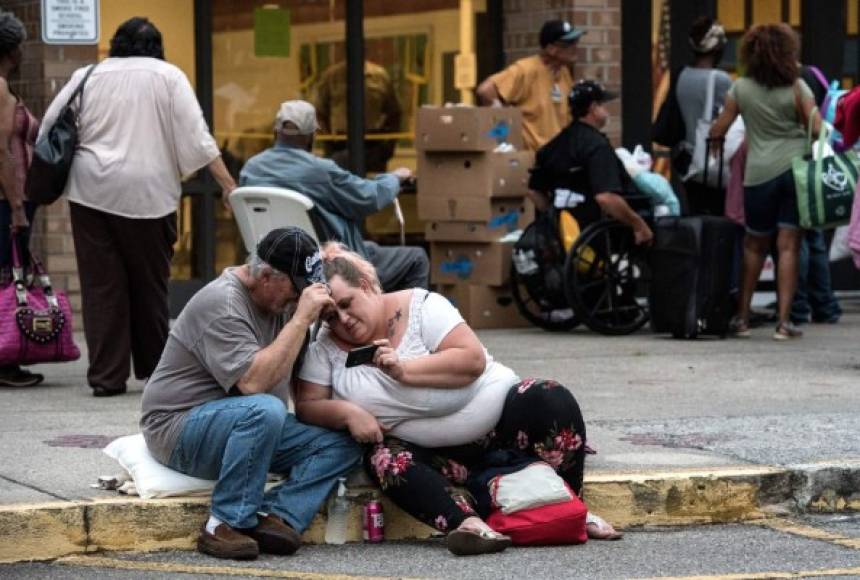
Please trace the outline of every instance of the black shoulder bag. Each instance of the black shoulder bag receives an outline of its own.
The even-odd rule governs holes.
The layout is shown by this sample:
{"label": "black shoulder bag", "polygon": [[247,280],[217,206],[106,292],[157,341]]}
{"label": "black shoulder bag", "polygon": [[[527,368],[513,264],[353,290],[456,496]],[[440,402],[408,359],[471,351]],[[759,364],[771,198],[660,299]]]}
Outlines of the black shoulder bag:
{"label": "black shoulder bag", "polygon": [[61,197],[67,181],[78,142],[78,114],[71,106],[78,97],[80,110],[82,106],[84,85],[96,65],[92,64],[85,75],[59,113],[53,126],[38,139],[34,147],[32,162],[27,174],[25,189],[28,200],[35,203],[46,205],[52,203]]}
{"label": "black shoulder bag", "polygon": [[686,130],[683,118],[677,98],[676,92],[677,82],[677,77],[681,75],[679,71],[677,74],[672,76],[669,89],[665,99],[660,108],[656,119],[652,128],[652,141],[664,146],[672,148],[683,140],[686,135]]}

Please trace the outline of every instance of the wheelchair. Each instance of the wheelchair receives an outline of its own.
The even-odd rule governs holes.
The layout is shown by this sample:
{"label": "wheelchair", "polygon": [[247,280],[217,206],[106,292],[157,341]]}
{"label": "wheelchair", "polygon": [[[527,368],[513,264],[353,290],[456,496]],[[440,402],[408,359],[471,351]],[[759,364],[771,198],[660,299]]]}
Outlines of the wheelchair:
{"label": "wheelchair", "polygon": [[[600,214],[595,202],[590,202],[594,206],[589,210],[551,208],[541,213],[515,246],[510,276],[512,295],[520,313],[534,325],[549,331],[567,331],[582,324],[591,330],[606,335],[625,335],[636,331],[649,321],[647,299],[651,273],[648,263],[647,248],[635,244],[632,230],[629,226]],[[653,222],[649,197],[642,195],[628,195],[624,200],[652,226]]]}

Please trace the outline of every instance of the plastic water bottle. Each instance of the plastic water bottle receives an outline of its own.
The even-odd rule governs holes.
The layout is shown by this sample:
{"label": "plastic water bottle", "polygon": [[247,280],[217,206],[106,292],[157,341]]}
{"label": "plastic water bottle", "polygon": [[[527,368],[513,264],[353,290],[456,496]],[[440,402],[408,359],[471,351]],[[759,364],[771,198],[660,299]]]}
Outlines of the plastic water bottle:
{"label": "plastic water bottle", "polygon": [[338,485],[336,495],[330,499],[328,506],[328,515],[325,533],[325,542],[328,544],[345,544],[347,537],[347,522],[350,509],[349,501],[346,496],[346,478],[341,477],[338,481]]}

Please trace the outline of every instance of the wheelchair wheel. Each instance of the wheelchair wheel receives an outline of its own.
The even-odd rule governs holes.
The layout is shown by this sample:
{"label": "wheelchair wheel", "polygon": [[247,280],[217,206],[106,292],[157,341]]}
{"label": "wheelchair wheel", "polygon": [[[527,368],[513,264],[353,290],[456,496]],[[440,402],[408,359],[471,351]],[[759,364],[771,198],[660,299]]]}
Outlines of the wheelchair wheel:
{"label": "wheelchair wheel", "polygon": [[635,245],[632,231],[630,227],[613,220],[602,220],[587,227],[570,250],[565,263],[565,291],[577,317],[591,330],[606,335],[625,335],[636,331],[649,321],[647,306],[647,284],[650,274],[644,249]]}
{"label": "wheelchair wheel", "polygon": [[570,308],[553,308],[542,301],[541,297],[532,296],[533,292],[530,292],[523,276],[518,273],[516,267],[512,264],[510,278],[510,284],[513,299],[521,315],[534,325],[548,331],[568,331],[578,326],[579,321]]}

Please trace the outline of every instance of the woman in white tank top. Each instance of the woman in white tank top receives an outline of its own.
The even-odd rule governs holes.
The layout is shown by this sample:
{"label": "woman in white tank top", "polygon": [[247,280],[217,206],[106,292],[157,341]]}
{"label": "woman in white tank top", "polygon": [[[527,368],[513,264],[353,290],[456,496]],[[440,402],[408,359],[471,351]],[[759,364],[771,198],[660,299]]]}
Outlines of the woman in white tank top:
{"label": "woman in white tank top", "polygon": [[[501,551],[510,545],[510,539],[489,529],[469,500],[451,485],[463,485],[473,467],[478,466],[490,452],[504,450],[523,460],[548,462],[577,494],[581,493],[585,451],[585,425],[573,394],[554,381],[518,378],[510,369],[493,360],[453,305],[442,296],[419,289],[383,294],[372,266],[357,255],[332,242],[324,247],[324,269],[337,308],[327,316],[327,326],[310,346],[299,374],[295,411],[302,421],[334,429],[348,429],[356,440],[367,445],[365,468],[393,502],[416,518],[448,534],[448,549],[459,555]],[[349,350],[371,344],[378,347],[369,364],[345,367]],[[588,531],[595,538],[620,538],[610,525],[593,516]]]}

